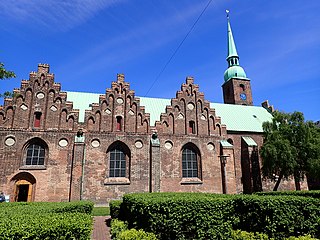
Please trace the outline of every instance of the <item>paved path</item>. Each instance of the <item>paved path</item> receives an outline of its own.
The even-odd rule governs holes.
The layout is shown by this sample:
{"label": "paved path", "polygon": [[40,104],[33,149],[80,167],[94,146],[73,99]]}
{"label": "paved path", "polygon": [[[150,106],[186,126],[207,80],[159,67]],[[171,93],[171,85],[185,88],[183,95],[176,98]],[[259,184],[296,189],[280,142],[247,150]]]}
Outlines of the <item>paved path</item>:
{"label": "paved path", "polygon": [[94,240],[111,240],[110,231],[110,227],[107,226],[106,221],[109,220],[110,220],[110,216],[98,216],[94,217],[93,231],[91,235],[91,239]]}

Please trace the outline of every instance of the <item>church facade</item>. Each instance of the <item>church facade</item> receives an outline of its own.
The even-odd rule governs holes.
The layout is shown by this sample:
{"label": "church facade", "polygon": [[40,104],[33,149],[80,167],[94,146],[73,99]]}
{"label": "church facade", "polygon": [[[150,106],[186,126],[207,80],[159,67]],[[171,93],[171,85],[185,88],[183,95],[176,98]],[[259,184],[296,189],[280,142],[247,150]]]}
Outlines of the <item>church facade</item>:
{"label": "church facade", "polygon": [[[48,64],[39,64],[36,72],[31,72],[28,80],[22,80],[20,89],[14,89],[14,98],[4,100],[4,105],[0,107],[0,189],[10,196],[10,201],[66,201],[82,199],[92,200],[96,203],[105,203],[113,199],[118,199],[126,193],[137,192],[169,192],[248,193],[271,189],[271,183],[261,178],[261,160],[259,156],[259,149],[263,142],[262,122],[271,120],[270,108],[266,103],[264,107],[253,106],[250,82],[240,64],[229,21],[228,22],[228,67],[224,76],[223,92],[224,104],[208,102],[192,77],[188,77],[172,99],[137,97],[122,73],[118,74],[116,79],[103,95],[79,92],[64,92],[54,78],[54,74],[50,73]],[[294,182],[285,182],[280,185],[280,189],[294,189]],[[302,189],[307,188],[302,182]]]}

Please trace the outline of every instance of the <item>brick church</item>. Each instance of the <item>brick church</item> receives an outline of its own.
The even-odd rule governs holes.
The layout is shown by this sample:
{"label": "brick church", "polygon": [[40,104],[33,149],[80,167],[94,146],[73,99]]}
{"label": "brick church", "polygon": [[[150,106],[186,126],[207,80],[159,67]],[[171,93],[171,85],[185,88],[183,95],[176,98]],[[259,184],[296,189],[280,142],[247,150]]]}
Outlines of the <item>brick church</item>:
{"label": "brick church", "polygon": [[[98,203],[105,203],[113,199],[119,199],[124,193],[141,192],[165,192],[170,191],[187,192],[234,193],[250,193],[255,191],[270,190],[273,184],[262,179],[259,151],[263,141],[262,123],[271,120],[270,107],[266,102],[263,107],[253,106],[252,92],[249,79],[240,64],[228,18],[228,67],[224,75],[224,82],[222,86],[224,103],[211,103],[207,100],[192,77],[188,77],[172,99],[137,97],[122,73],[118,74],[116,79],[103,95],[80,92],[62,92],[60,84],[55,82],[54,75],[49,70],[49,64],[39,64],[36,72],[31,72],[28,80],[22,80],[20,89],[14,89],[14,97],[4,99],[4,105],[0,107],[0,190],[11,196],[9,201],[65,201],[81,199],[88,199]],[[285,182],[280,185],[280,189],[294,189],[294,182]],[[307,187],[302,183],[302,189]]]}

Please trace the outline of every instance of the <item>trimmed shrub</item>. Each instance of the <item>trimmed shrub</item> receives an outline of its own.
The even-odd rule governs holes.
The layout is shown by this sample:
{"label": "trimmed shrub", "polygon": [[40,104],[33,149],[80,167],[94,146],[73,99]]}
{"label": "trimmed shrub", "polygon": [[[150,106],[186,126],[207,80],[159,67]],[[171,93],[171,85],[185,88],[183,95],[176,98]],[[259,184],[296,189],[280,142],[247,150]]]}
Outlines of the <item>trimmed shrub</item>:
{"label": "trimmed shrub", "polygon": [[274,196],[284,196],[282,195],[290,196],[288,195],[293,196],[310,197],[315,198],[320,198],[320,190],[313,190],[309,191],[305,190],[303,191],[281,191],[263,192],[256,192],[255,195]]}
{"label": "trimmed shrub", "polygon": [[112,219],[121,219],[121,215],[119,214],[121,214],[122,200],[112,200],[112,202],[111,200],[109,204],[110,210],[110,214]]}
{"label": "trimmed shrub", "polygon": [[40,239],[77,239],[81,240],[90,239],[90,236],[92,228],[92,217],[86,213],[91,213],[92,208],[89,206],[93,206],[92,202],[62,203],[38,203],[11,203],[1,204],[0,211],[0,233],[1,239]]}
{"label": "trimmed shrub", "polygon": [[[148,232],[152,232],[156,234],[159,239],[231,239],[231,229],[266,234],[270,237],[277,239],[283,239],[293,236],[299,236],[308,234],[314,237],[320,237],[320,201],[314,198],[310,198],[293,196],[269,196],[247,195],[228,195],[193,193],[149,193],[147,194],[128,194],[124,196],[120,211],[130,228],[143,229]],[[262,237],[265,235],[260,235],[257,237]]]}
{"label": "trimmed shrub", "polygon": [[[238,230],[233,230],[232,233],[232,238],[230,239],[237,240],[274,240],[274,238],[269,238],[267,234],[259,233],[255,233]],[[305,235],[307,236],[293,237],[286,238],[286,240],[316,240],[316,238],[313,238],[309,235]]]}
{"label": "trimmed shrub", "polygon": [[148,233],[140,229],[140,230],[133,229],[133,228],[129,230],[127,225],[125,222],[115,219],[114,218],[111,222],[111,231],[112,239],[117,240],[141,240],[139,239],[148,240],[157,240],[156,236],[152,233]]}
{"label": "trimmed shrub", "polygon": [[307,236],[294,237],[290,237],[286,239],[288,240],[318,240],[316,238],[312,238],[310,235],[306,235]]}
{"label": "trimmed shrub", "polygon": [[110,231],[111,233],[112,239],[118,239],[120,233],[128,229],[128,228],[127,224],[123,221],[116,219],[112,219],[111,222],[111,227]]}
{"label": "trimmed shrub", "polygon": [[67,212],[82,213],[91,214],[94,205],[93,202],[87,201],[75,201],[71,202],[58,202],[60,203],[54,202],[13,202],[2,204],[0,204],[0,208],[1,212],[6,211],[8,212],[17,211],[21,213],[44,213],[53,212],[60,213]]}
{"label": "trimmed shrub", "polygon": [[131,230],[126,230],[120,233],[117,239],[118,240],[153,240],[157,240],[156,235],[152,233],[148,233],[142,230],[130,229]]}
{"label": "trimmed shrub", "polygon": [[155,194],[128,194],[123,197],[123,204],[125,215],[125,219],[129,222],[129,227],[140,228],[146,231],[155,233],[159,239],[230,239],[231,229],[233,220],[232,201],[232,197],[221,197],[221,195],[188,193],[184,194],[178,193],[159,193]]}
{"label": "trimmed shrub", "polygon": [[234,201],[234,214],[237,219],[236,224],[233,225],[233,228],[243,230],[249,232],[259,232],[268,234],[268,236],[278,239],[286,238],[292,236],[299,236],[309,234],[313,236],[320,237],[320,202],[318,199],[292,196],[252,196],[235,196]]}
{"label": "trimmed shrub", "polygon": [[90,239],[90,237],[92,226],[92,219],[90,215],[79,213],[54,213],[41,215],[29,214],[11,214],[10,216],[2,217],[0,224],[0,233],[1,239],[63,239]]}
{"label": "trimmed shrub", "polygon": [[267,234],[259,233],[254,233],[238,230],[233,230],[231,234],[231,239],[236,240],[269,240],[269,238]]}

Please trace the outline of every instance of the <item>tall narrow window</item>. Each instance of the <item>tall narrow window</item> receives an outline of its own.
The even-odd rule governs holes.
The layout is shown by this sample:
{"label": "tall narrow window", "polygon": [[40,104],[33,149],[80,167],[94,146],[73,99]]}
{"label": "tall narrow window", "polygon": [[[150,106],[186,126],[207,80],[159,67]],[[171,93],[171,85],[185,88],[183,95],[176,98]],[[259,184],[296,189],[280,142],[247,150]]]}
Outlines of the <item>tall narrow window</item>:
{"label": "tall narrow window", "polygon": [[188,148],[183,149],[182,156],[182,177],[185,178],[194,178],[199,177],[198,170],[198,157],[196,152],[192,149],[187,147]]}
{"label": "tall narrow window", "polygon": [[120,149],[114,149],[110,151],[110,166],[109,177],[126,177],[126,156],[124,152]]}
{"label": "tall narrow window", "polygon": [[44,165],[45,153],[45,149],[43,146],[36,144],[30,144],[27,148],[26,156],[25,165]]}
{"label": "tall narrow window", "polygon": [[36,112],[34,116],[34,127],[40,127],[41,113],[42,112]]}
{"label": "tall narrow window", "polygon": [[117,131],[121,131],[122,129],[122,117],[121,116],[117,116],[116,119],[116,129]]}
{"label": "tall narrow window", "polygon": [[[131,154],[130,150],[126,144],[120,141],[115,141],[109,146],[107,151],[108,157],[108,164],[109,166],[107,174],[108,182],[113,182],[114,180],[114,184],[116,184],[122,182],[127,183],[125,184],[130,184],[130,158]],[[119,179],[114,179],[114,178],[118,178]]]}
{"label": "tall narrow window", "polygon": [[189,121],[189,133],[194,134],[195,134],[195,122],[193,121]]}

